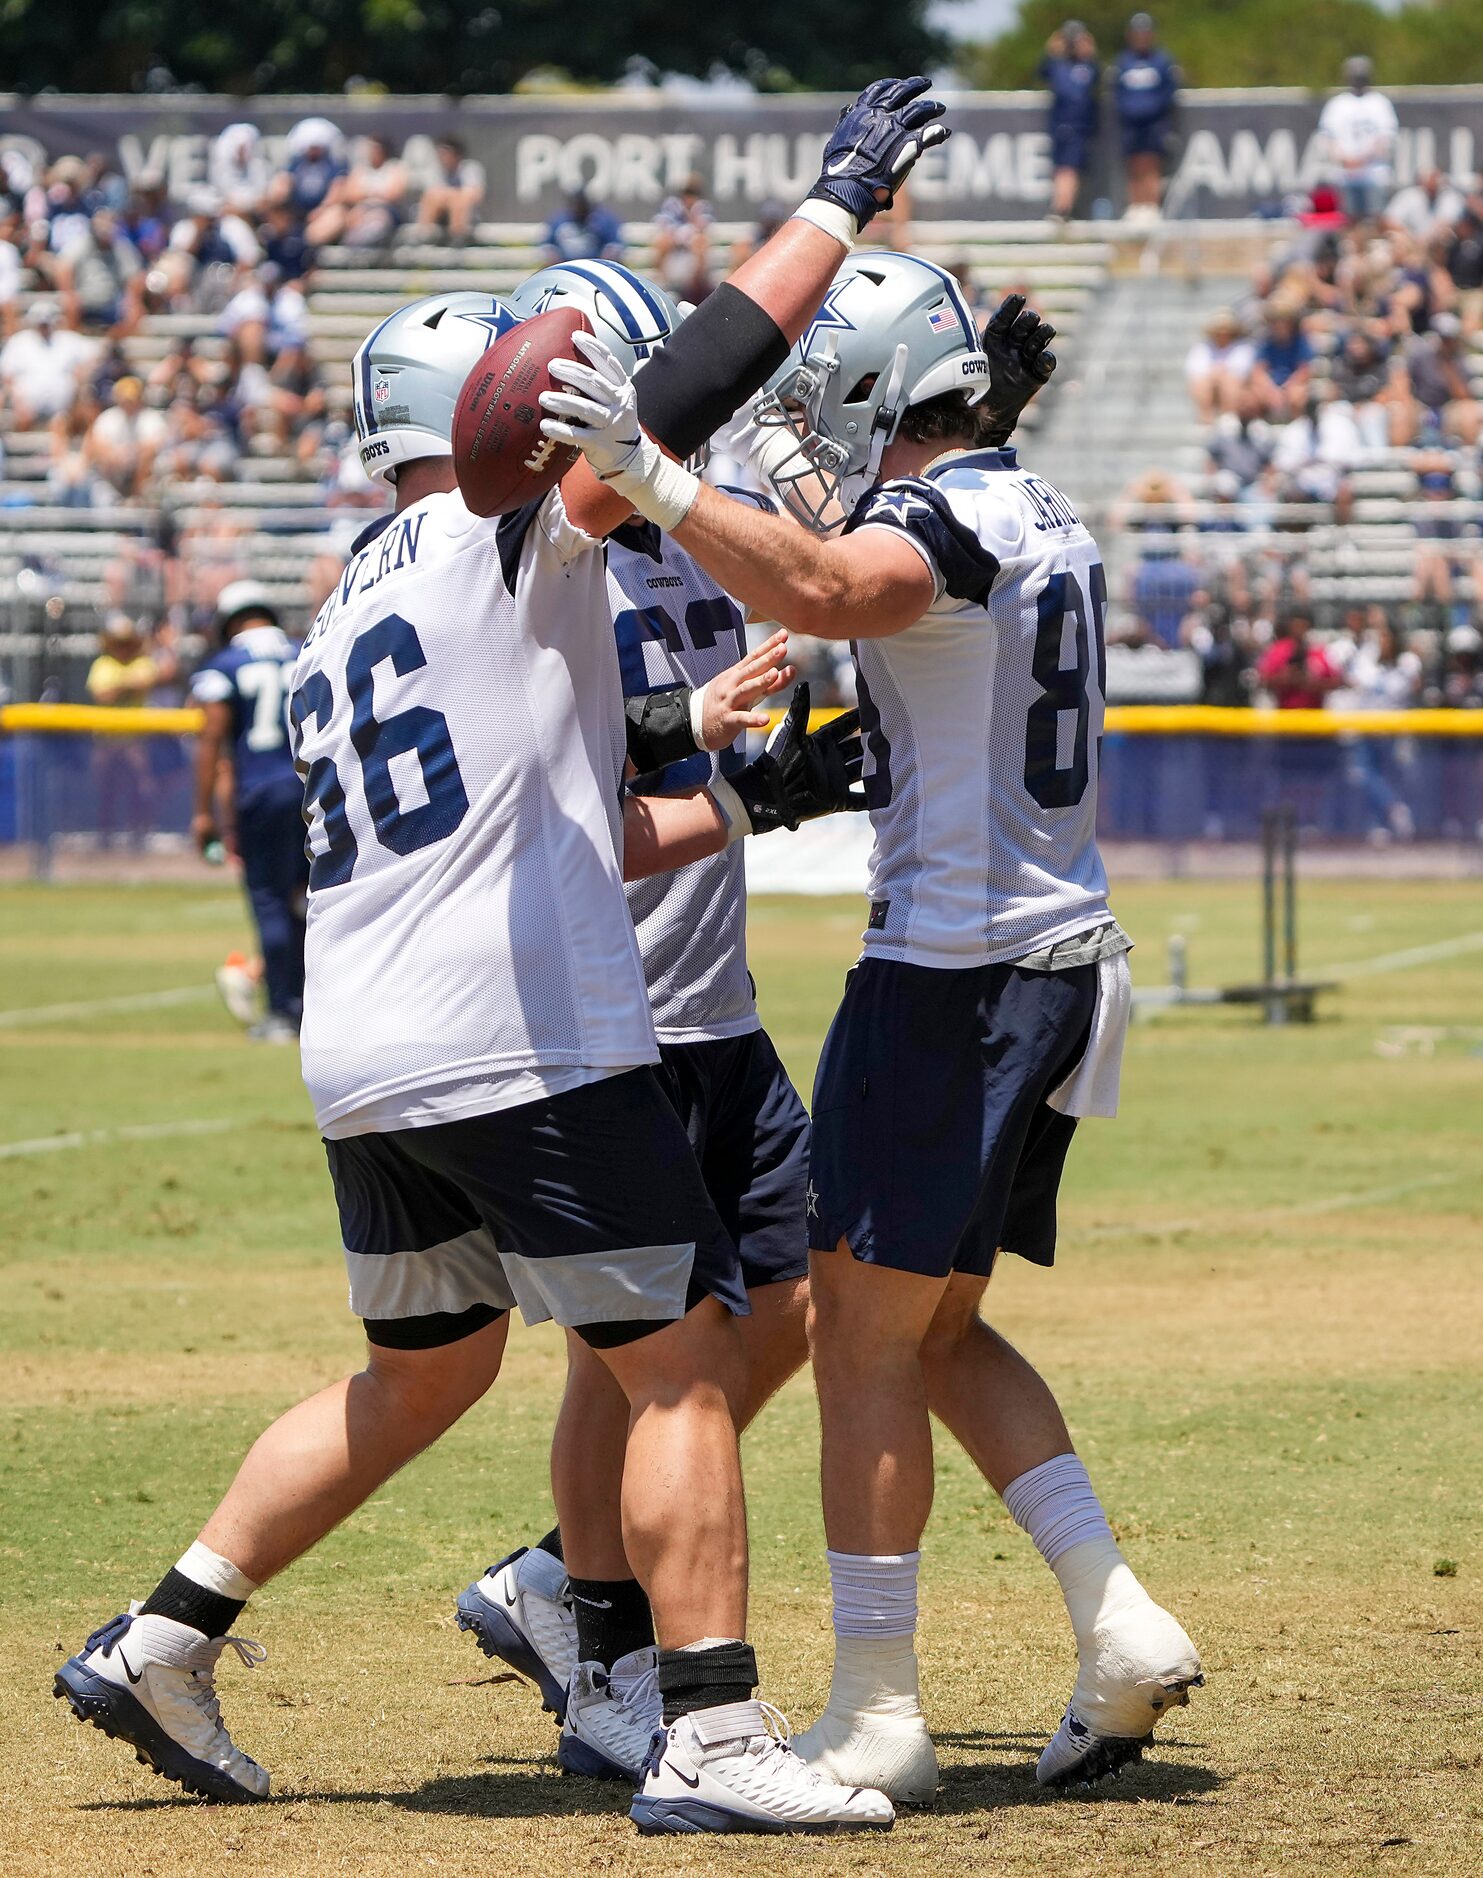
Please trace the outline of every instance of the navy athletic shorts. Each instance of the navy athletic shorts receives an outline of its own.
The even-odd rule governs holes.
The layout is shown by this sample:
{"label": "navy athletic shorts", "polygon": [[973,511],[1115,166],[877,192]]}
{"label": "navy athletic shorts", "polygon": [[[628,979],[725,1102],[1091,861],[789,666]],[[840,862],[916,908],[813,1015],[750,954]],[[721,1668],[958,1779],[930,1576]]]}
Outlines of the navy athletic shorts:
{"label": "navy athletic shorts", "polygon": [[1052,132],[1052,169],[1072,169],[1080,173],[1087,169],[1090,152],[1090,134],[1083,126],[1057,126]]}
{"label": "navy athletic shorts", "polygon": [[1124,121],[1121,126],[1121,138],[1124,157],[1147,154],[1163,158],[1166,153],[1168,138],[1168,126],[1165,120],[1156,118],[1151,120]]}
{"label": "navy athletic shorts", "polygon": [[1055,1256],[1057,1191],[1075,1123],[1044,1100],[1082,1059],[1089,1038],[1097,985],[1095,964],[1057,972],[1024,970],[1009,964],[945,971],[866,957],[851,973],[820,1062],[814,1094],[809,1227],[812,1248],[832,1251],[843,1239],[861,1261],[939,1279],[957,1271],[987,1276],[999,1247],[1048,1266]]}
{"label": "navy athletic shorts", "polygon": [[682,1121],[721,1222],[738,1248],[744,1281],[748,1288],[805,1277],[809,1260],[805,1215],[809,1160],[809,1117],[769,1037],[760,1029],[739,1037],[661,1046],[660,1080]]}
{"label": "navy athletic shorts", "polygon": [[740,1315],[750,1312],[737,1253],[706,1191],[696,1159],[652,1068],[638,1068],[551,1097],[438,1125],[329,1140],[325,1144],[339,1209],[353,1311],[365,1320],[369,1341],[394,1347],[434,1347],[466,1337],[517,1303],[528,1324],[553,1319],[599,1345],[615,1345],[679,1317],[708,1293]]}

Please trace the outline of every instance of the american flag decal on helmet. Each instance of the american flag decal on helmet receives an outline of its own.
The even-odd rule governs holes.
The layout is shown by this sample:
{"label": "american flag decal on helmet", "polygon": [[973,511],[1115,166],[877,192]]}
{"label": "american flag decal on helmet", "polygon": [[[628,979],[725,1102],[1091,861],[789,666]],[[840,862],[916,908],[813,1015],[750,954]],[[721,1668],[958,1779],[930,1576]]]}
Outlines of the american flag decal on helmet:
{"label": "american flag decal on helmet", "polygon": [[955,330],[959,324],[958,317],[950,307],[941,306],[929,310],[926,317],[930,327],[936,334]]}

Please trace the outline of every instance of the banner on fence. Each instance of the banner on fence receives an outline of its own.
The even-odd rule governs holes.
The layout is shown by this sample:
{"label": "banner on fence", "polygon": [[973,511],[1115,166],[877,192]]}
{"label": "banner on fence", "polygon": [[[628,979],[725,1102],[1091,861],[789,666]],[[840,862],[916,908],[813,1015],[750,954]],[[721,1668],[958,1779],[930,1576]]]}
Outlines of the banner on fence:
{"label": "banner on fence", "polygon": [[[435,137],[456,134],[487,173],[486,217],[528,222],[548,216],[566,193],[583,186],[621,215],[644,219],[694,171],[724,219],[747,220],[767,201],[792,202],[808,187],[841,99],[825,95],[751,97],[621,93],[560,98],[482,97],[464,99],[307,97],[242,100],[205,96],[0,98],[0,144],[38,160],[68,152],[105,151],[130,175],[161,173],[177,197],[206,178],[210,142],[227,124],[247,118],[276,140],[305,115],[326,115],[350,137],[375,132],[402,148],[416,179],[431,175]],[[1325,164],[1315,129],[1323,97],[1292,88],[1184,93],[1174,173],[1175,195],[1198,214],[1242,216],[1320,178]],[[920,220],[1040,217],[1049,203],[1051,167],[1043,97],[1036,92],[962,93],[951,98],[953,138],[920,161],[912,179],[912,211]],[[1469,178],[1483,161],[1483,87],[1399,89],[1390,93],[1400,118],[1399,182],[1432,165]],[[1110,121],[1089,180],[1088,194],[1122,204],[1121,167]]]}

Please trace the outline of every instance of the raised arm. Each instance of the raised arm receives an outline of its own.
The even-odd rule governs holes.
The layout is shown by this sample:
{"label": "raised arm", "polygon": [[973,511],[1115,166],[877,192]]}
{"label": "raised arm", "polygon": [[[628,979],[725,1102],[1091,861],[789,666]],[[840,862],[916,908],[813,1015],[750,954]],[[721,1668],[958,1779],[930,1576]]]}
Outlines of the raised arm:
{"label": "raised arm", "polygon": [[[827,145],[819,178],[800,208],[767,243],[709,297],[636,377],[640,413],[646,429],[677,459],[693,454],[771,376],[803,333],[855,239],[879,208],[887,207],[921,153],[946,139],[949,129],[937,121],[946,107],[929,97],[926,78],[878,80],[843,110]],[[584,459],[563,478],[562,493],[568,516],[589,535],[606,536],[631,512],[631,505],[596,479]]]}

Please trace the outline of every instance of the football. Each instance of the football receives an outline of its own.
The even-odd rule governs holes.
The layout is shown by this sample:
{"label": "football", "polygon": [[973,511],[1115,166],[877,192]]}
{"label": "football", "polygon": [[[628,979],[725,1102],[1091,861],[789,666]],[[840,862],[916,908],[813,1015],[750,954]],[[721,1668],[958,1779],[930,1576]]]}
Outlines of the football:
{"label": "football", "polygon": [[464,501],[473,513],[486,517],[503,514],[540,498],[558,483],[580,453],[572,446],[554,443],[541,435],[540,393],[556,387],[548,368],[555,359],[579,357],[572,344],[574,333],[593,330],[583,313],[570,309],[554,309],[523,321],[486,349],[470,372],[456,402],[452,438],[457,480]]}

